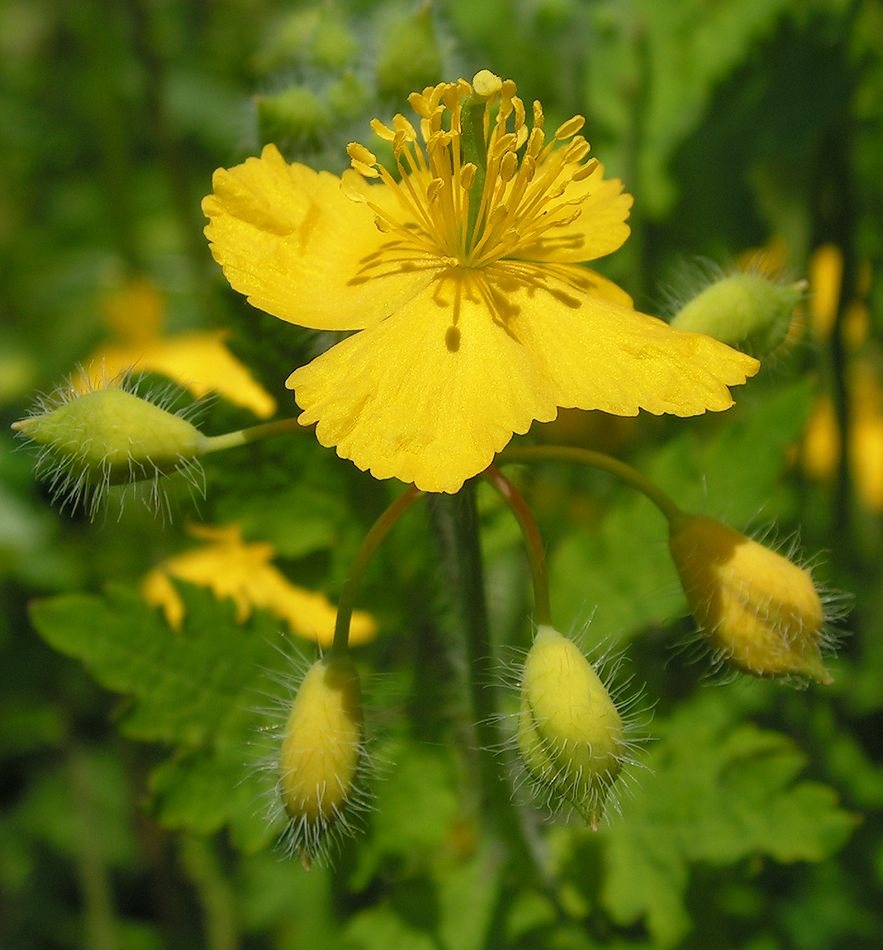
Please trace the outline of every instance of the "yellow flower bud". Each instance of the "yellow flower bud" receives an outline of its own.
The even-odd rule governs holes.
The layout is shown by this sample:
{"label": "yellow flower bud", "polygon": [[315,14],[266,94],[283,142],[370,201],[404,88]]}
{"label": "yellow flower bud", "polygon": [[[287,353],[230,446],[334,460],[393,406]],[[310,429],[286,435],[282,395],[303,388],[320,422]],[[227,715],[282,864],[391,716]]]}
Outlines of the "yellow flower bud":
{"label": "yellow flower bud", "polygon": [[605,685],[576,644],[548,626],[540,626],[525,662],[521,685],[521,703],[517,741],[520,756],[534,782],[535,789],[551,806],[562,801],[570,803],[595,829],[610,786],[621,770],[627,745],[624,723]]}
{"label": "yellow flower bud", "polygon": [[207,443],[206,437],[187,419],[139,396],[127,388],[112,387],[79,393],[72,388],[61,391],[45,404],[40,412],[12,424],[12,428],[42,447],[36,470],[50,479],[54,497],[75,508],[83,493],[93,490],[91,507],[93,511],[107,485],[129,484],[178,471],[188,472],[194,468]]}
{"label": "yellow flower bud", "polygon": [[825,617],[822,602],[809,571],[780,554],[713,519],[684,513],[670,520],[670,550],[686,594],[691,613],[713,649],[722,659],[755,676],[799,676],[829,685],[832,681],[821,659]]}
{"label": "yellow flower bud", "polygon": [[278,793],[290,820],[288,833],[291,850],[300,855],[307,867],[315,856],[324,853],[328,832],[352,830],[352,826],[345,813],[361,804],[355,781],[363,758],[363,728],[360,684],[357,671],[349,657],[331,654],[314,663],[309,669],[295,697],[284,731],[279,763]]}
{"label": "yellow flower bud", "polygon": [[787,338],[794,310],[804,294],[806,285],[803,281],[788,285],[780,284],[758,273],[739,272],[725,276],[711,284],[686,304],[671,321],[671,325],[680,330],[702,333],[757,356],[767,356],[779,348]]}

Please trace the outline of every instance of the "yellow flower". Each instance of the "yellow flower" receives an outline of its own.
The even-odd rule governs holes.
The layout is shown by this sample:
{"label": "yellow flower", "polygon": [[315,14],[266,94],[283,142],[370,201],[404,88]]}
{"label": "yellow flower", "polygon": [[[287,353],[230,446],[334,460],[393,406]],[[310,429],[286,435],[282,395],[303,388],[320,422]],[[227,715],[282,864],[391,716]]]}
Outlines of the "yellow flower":
{"label": "yellow flower", "polygon": [[399,114],[389,128],[375,119],[372,129],[392,146],[399,178],[395,178],[364,145],[348,147],[353,167],[341,177],[285,162],[274,145],[239,166],[214,173],[213,192],[203,202],[213,254],[232,285],[255,306],[289,322],[314,329],[358,331],[288,377],[306,425],[316,423],[317,439],[379,478],[395,477],[427,491],[456,492],[466,479],[482,471],[515,433],[525,433],[534,420],[551,421],[560,407],[598,409],[628,417],[643,409],[686,416],[731,406],[728,386],[742,383],[759,368],[756,361],[705,336],[681,332],[632,309],[630,298],[616,285],[578,264],[610,254],[627,239],[630,199],[617,179],[607,179],[580,132],[584,119],[577,115],[547,136],[540,103],[533,103],[531,128],[514,83],[482,69],[473,80],[439,84],[409,97],[420,131]]}
{"label": "yellow flower", "polygon": [[[142,583],[142,592],[147,602],[162,608],[170,625],[179,628],[184,615],[184,603],[170,579],[174,577],[197,585],[209,587],[218,598],[228,597],[234,600],[238,622],[244,622],[255,608],[268,610],[286,621],[293,633],[328,647],[332,643],[336,610],[324,595],[294,586],[271,562],[275,551],[267,543],[245,543],[237,526],[222,527],[194,526],[190,532],[210,542],[169,558],[147,574]],[[373,640],[377,624],[369,614],[356,610],[353,615],[349,643],[355,645]]]}
{"label": "yellow flower", "polygon": [[225,331],[191,331],[163,337],[164,307],[162,297],[153,285],[145,281],[133,281],[105,300],[105,319],[116,339],[102,345],[85,361],[83,370],[73,380],[74,388],[80,392],[103,388],[107,381],[121,376],[130,370],[155,372],[168,377],[185,387],[198,398],[216,392],[232,402],[250,410],[260,418],[267,418],[275,412],[276,402],[225,346]]}

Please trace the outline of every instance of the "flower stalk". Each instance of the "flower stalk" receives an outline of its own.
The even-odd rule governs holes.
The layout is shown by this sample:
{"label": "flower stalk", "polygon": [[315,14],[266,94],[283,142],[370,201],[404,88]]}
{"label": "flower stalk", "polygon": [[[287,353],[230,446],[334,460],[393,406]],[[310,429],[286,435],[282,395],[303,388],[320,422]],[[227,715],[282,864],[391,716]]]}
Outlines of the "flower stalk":
{"label": "flower stalk", "polygon": [[343,586],[339,600],[337,616],[331,652],[339,654],[345,653],[348,648],[350,625],[356,598],[366,571],[374,552],[400,518],[423,493],[413,486],[400,496],[381,514],[367,534],[352,564],[350,572]]}
{"label": "flower stalk", "polygon": [[494,466],[490,466],[485,475],[488,480],[504,499],[512,510],[520,525],[527,547],[533,584],[535,620],[538,626],[552,626],[548,576],[544,545],[537,523],[524,498],[512,482]]}
{"label": "flower stalk", "polygon": [[600,452],[568,446],[527,446],[507,449],[497,458],[500,463],[515,462],[568,461],[575,462],[608,472],[621,481],[645,495],[661,512],[669,522],[681,515],[680,509],[668,495],[636,469],[619,460]]}

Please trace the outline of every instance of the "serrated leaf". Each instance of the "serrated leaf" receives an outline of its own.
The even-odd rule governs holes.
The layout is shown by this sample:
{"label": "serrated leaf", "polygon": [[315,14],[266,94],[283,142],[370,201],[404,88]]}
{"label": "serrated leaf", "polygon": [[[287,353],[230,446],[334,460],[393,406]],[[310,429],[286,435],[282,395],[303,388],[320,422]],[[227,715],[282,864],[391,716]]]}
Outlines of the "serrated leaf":
{"label": "serrated leaf", "polygon": [[278,700],[281,687],[270,681],[270,674],[286,665],[278,632],[270,619],[259,613],[245,626],[234,623],[231,606],[195,589],[183,590],[188,604],[187,621],[179,632],[168,627],[159,613],[146,606],[136,593],[120,587],[110,587],[106,596],[67,595],[33,603],[30,615],[39,632],[57,650],[80,659],[99,683],[130,698],[119,724],[124,734],[143,741],[163,741],[179,750],[153,774],[154,807],[159,818],[167,824],[206,834],[229,822],[239,843],[250,850],[263,844],[270,833],[260,823],[261,793],[272,789],[272,779],[259,771],[254,742],[270,714],[259,711]]}
{"label": "serrated leaf", "polygon": [[755,855],[767,855],[780,862],[819,861],[835,852],[848,838],[858,819],[838,806],[836,792],[818,783],[796,780],[805,758],[786,736],[748,724],[732,725],[731,715],[717,695],[701,695],[685,705],[663,725],[661,738],[645,759],[650,773],[642,775],[638,792],[623,804],[623,814],[605,834],[607,871],[601,897],[614,920],[627,926],[643,919],[657,944],[672,947],[690,928],[684,900],[691,865],[700,862],[723,867]]}

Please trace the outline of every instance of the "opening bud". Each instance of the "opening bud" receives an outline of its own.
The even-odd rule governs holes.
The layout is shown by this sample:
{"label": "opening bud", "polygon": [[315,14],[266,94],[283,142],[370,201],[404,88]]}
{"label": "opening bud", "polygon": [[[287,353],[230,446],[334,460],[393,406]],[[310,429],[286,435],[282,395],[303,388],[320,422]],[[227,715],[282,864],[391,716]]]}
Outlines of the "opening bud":
{"label": "opening bud", "polygon": [[279,762],[278,793],[289,818],[288,843],[290,850],[301,858],[307,868],[315,857],[325,854],[330,834],[354,832],[350,813],[359,809],[363,803],[357,788],[357,777],[363,758],[363,724],[360,683],[358,673],[349,657],[331,654],[314,663],[308,670],[295,697],[285,726]]}
{"label": "opening bud", "polygon": [[804,295],[806,284],[802,281],[786,285],[780,284],[760,274],[739,272],[724,277],[712,283],[680,309],[670,323],[676,329],[705,334],[758,357],[768,356],[779,348],[786,340],[795,308]]}
{"label": "opening bud", "polygon": [[593,828],[597,829],[609,788],[621,771],[628,744],[625,735],[626,727],[604,683],[576,644],[549,626],[540,626],[523,667],[517,743],[519,754],[533,781],[535,791],[550,807],[566,803],[573,806]]}
{"label": "opening bud", "polygon": [[670,550],[694,618],[718,657],[755,676],[793,676],[812,679],[825,685],[833,682],[821,659],[825,619],[823,604],[809,571],[786,557],[711,518],[680,513],[670,520]]}

